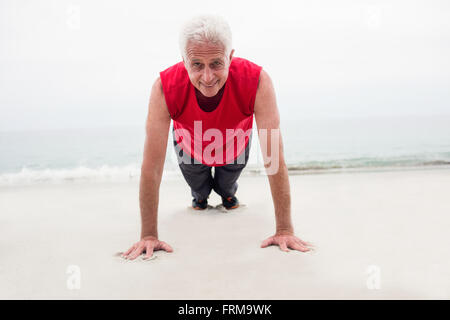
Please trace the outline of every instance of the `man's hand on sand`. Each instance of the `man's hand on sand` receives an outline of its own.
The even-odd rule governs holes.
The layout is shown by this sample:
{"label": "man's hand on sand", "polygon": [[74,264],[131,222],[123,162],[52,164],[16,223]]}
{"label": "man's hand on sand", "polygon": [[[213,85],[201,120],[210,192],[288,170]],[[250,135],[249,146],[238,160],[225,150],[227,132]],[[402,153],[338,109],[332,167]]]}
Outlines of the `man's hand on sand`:
{"label": "man's hand on sand", "polygon": [[152,257],[154,251],[160,250],[164,250],[168,252],[173,252],[172,247],[168,244],[164,242],[159,240],[156,237],[151,236],[145,237],[135,244],[125,252],[123,253],[122,257],[131,260],[133,260],[145,252],[144,259],[148,259]]}
{"label": "man's hand on sand", "polygon": [[302,240],[294,235],[290,234],[276,233],[275,235],[268,238],[261,243],[261,248],[265,248],[271,245],[278,245],[281,251],[289,252],[289,248],[303,252],[307,252],[313,250],[313,246],[312,244]]}

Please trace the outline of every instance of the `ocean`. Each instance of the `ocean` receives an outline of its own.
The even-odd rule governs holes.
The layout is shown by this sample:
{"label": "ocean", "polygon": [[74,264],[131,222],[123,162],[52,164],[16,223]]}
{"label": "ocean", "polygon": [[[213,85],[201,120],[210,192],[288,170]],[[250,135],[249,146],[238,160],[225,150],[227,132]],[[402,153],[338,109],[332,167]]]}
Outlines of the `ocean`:
{"label": "ocean", "polygon": [[[291,118],[282,116],[281,129],[284,145],[285,158],[291,174],[304,174],[321,172],[359,170],[386,170],[423,167],[450,166],[450,115],[448,116],[414,116],[334,118]],[[62,183],[76,181],[126,181],[139,179],[145,135],[144,126],[110,127],[74,129],[22,131],[0,131],[0,186],[40,183]],[[255,125],[249,162],[243,174],[264,174],[261,155]],[[171,141],[172,137],[170,132],[165,164],[164,179],[181,176]]]}

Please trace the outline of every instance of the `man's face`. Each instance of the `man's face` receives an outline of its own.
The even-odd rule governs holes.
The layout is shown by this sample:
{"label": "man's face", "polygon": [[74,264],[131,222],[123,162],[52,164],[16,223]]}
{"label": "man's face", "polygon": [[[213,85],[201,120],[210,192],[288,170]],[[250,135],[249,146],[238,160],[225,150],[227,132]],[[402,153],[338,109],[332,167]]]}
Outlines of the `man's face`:
{"label": "man's face", "polygon": [[226,57],[225,52],[225,48],[221,45],[205,42],[188,42],[186,50],[186,55],[187,61],[183,60],[191,82],[204,96],[210,97],[215,96],[225,83],[228,77],[229,68],[234,50],[232,50],[229,57]]}

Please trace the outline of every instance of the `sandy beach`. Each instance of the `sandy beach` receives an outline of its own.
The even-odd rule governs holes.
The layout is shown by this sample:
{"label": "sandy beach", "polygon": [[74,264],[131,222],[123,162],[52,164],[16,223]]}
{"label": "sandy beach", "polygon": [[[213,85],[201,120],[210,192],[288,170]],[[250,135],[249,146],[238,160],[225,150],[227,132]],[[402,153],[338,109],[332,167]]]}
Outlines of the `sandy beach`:
{"label": "sandy beach", "polygon": [[[450,253],[448,248],[450,220],[450,168],[311,174],[290,176],[294,227],[297,236],[316,245],[316,251],[308,254],[292,251],[286,254],[275,247],[260,249],[260,242],[274,233],[274,215],[267,176],[244,176],[239,181],[238,199],[247,206],[234,212],[207,211],[199,212],[188,209],[191,199],[188,187],[182,179],[163,179],[160,195],[159,237],[173,246],[174,253],[158,251],[154,260],[129,262],[114,256],[117,252],[125,250],[138,239],[140,226],[137,182],[109,183],[71,183],[0,187],[0,299],[392,299],[450,299]],[[209,202],[214,205],[221,201],[214,193]]]}

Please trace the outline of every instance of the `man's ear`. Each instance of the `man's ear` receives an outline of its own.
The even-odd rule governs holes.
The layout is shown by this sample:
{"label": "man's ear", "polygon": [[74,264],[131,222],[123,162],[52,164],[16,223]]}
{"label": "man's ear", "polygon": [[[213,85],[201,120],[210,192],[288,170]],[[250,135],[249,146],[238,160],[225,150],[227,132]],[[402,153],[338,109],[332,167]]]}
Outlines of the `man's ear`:
{"label": "man's ear", "polygon": [[233,48],[232,50],[229,57],[229,61],[231,62],[233,55],[235,50]]}

